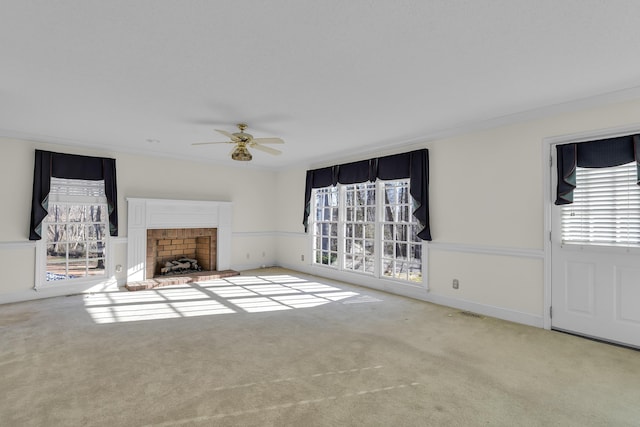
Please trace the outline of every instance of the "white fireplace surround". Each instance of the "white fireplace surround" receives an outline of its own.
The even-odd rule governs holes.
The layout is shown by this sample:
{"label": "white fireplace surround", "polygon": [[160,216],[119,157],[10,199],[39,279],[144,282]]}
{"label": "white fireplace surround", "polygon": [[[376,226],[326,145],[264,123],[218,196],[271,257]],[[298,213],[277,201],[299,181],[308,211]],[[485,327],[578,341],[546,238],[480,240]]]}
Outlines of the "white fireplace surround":
{"label": "white fireplace surround", "polygon": [[127,265],[127,283],[145,280],[146,270],[147,229],[189,228],[217,228],[216,266],[217,270],[225,270],[230,269],[231,259],[231,234],[232,202],[176,200],[163,199],[127,198],[128,206]]}

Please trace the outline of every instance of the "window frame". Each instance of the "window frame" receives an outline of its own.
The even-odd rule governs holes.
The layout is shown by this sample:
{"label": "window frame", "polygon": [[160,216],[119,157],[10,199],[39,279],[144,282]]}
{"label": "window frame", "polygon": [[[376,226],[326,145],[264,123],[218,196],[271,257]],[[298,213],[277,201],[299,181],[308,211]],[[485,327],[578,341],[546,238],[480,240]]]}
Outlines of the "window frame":
{"label": "window frame", "polygon": [[[420,224],[412,213],[413,200],[410,195],[410,178],[392,180],[379,180],[357,184],[339,184],[332,186],[312,189],[310,224],[311,257],[310,264],[314,267],[325,268],[342,273],[355,274],[405,285],[427,288],[425,265],[425,260],[427,253],[424,241],[418,238],[414,245],[420,245],[420,271],[421,277],[419,281],[414,281],[395,276],[384,275],[382,270],[383,260],[383,228],[385,223],[390,223],[384,219],[385,212],[384,195],[385,185],[390,183],[401,182],[407,189],[409,212],[409,220],[401,224],[413,227],[416,233],[420,230]],[[347,239],[351,239],[347,234],[347,226],[350,222],[347,216],[347,192],[351,186],[372,185],[375,192],[375,219],[372,224],[374,229],[373,246],[373,267],[372,271],[353,270],[345,265]],[[316,238],[317,210],[316,197],[317,193],[334,187],[338,193],[338,263],[334,266],[316,263]],[[365,216],[367,210],[365,206]],[[362,237],[366,240],[366,236]]]}
{"label": "window frame", "polygon": [[[380,235],[379,240],[381,244],[381,251],[379,256],[381,271],[381,276],[388,279],[402,280],[403,282],[420,283],[410,279],[411,274],[412,260],[411,254],[415,254],[413,250],[419,247],[420,257],[420,277],[422,283],[424,266],[422,262],[424,252],[421,239],[416,237],[420,226],[413,214],[413,201],[410,195],[410,188],[408,180],[395,180],[391,181],[382,181],[380,186],[385,198],[380,201],[381,211],[379,218],[380,224]],[[387,203],[387,185],[398,187],[397,183],[402,183],[402,188],[403,196],[406,196],[406,200],[395,200],[391,203]],[[404,245],[406,253],[406,260],[401,262],[405,264],[406,268],[406,279],[400,278],[397,269],[398,257],[395,255],[399,245]],[[399,217],[395,220],[389,220],[386,218],[387,208],[392,208]],[[394,257],[389,257],[385,255],[385,244],[393,245]],[[385,260],[392,263],[393,275],[386,275],[386,269],[382,268],[385,264]],[[391,239],[386,239],[385,226],[392,226]],[[398,239],[397,228],[398,226],[402,227],[404,237]],[[396,189],[396,198],[399,192]]]}
{"label": "window frame", "polygon": [[[334,269],[340,269],[340,263],[339,248],[341,240],[340,237],[340,204],[341,192],[335,187],[326,187],[313,190],[312,197],[313,208],[312,209],[313,217],[311,230],[312,240],[312,256],[311,263],[315,265],[320,265]],[[330,204],[323,204],[322,207],[318,207],[318,200],[319,194],[324,194],[327,200],[330,198],[336,201],[336,205]],[[329,251],[319,250],[317,246],[318,240],[328,239],[330,248]],[[329,232],[325,234],[323,229],[318,238],[316,231],[321,224],[329,227]],[[331,251],[331,239],[336,239],[336,251]],[[318,256],[323,261],[326,253],[327,262],[317,262]],[[332,235],[331,230],[333,224],[336,230],[335,236]],[[332,263],[332,255],[335,254],[335,259],[337,263]],[[323,218],[319,220],[320,210]],[[328,211],[329,219],[325,218]],[[334,208],[337,212],[334,214]]]}
{"label": "window frame", "polygon": [[[57,280],[47,280],[47,246],[49,242],[48,233],[44,232],[42,238],[36,242],[36,262],[34,286],[34,290],[42,290],[58,288],[67,288],[72,286],[94,284],[104,282],[113,276],[113,259],[111,238],[109,230],[108,209],[108,203],[104,191],[104,181],[89,181],[52,178],[50,195],[48,201],[49,212],[54,205],[71,206],[80,206],[88,205],[101,206],[103,213],[100,223],[105,226],[105,232],[102,239],[104,243],[104,274]],[[43,231],[49,223],[45,217],[43,221]]]}
{"label": "window frame", "polygon": [[[337,254],[340,260],[339,267],[344,271],[376,276],[378,271],[377,262],[377,251],[379,209],[377,200],[378,190],[377,183],[365,182],[366,183],[346,184],[339,190],[341,194],[340,202],[338,207],[340,222],[338,230],[339,234],[339,247],[343,250]],[[357,199],[359,191],[364,191],[364,203],[358,204]],[[373,243],[373,254],[367,254],[367,243]],[[363,269],[353,268],[358,258],[362,262]],[[369,193],[372,189],[374,193],[374,204],[370,203]],[[361,253],[356,252],[357,242],[362,242],[362,249]],[[356,236],[357,225],[362,225],[360,236]],[[358,212],[362,212],[363,221],[357,221]],[[373,230],[373,238],[367,237],[367,230]],[[353,204],[348,204],[349,193],[352,193]],[[347,259],[350,255],[351,259],[351,267],[347,266]],[[373,222],[368,218],[373,209]],[[349,241],[352,249],[347,253],[347,248]],[[369,270],[367,267],[367,262],[373,261]],[[348,231],[348,225],[352,226],[350,234]],[[351,209],[351,217],[348,216]]]}

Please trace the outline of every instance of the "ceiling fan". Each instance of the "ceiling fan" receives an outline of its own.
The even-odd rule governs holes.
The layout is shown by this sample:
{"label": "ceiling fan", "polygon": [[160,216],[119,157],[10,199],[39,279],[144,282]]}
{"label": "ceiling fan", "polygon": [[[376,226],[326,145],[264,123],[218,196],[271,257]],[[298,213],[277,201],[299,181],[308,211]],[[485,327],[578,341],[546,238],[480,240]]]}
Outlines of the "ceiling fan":
{"label": "ceiling fan", "polygon": [[284,141],[280,138],[255,138],[250,134],[243,132],[248,126],[244,123],[237,124],[239,132],[232,133],[222,130],[215,129],[216,131],[230,138],[230,141],[229,141],[194,143],[191,145],[204,145],[226,143],[236,144],[231,153],[231,159],[239,161],[248,161],[252,160],[252,156],[248,149],[249,148],[256,149],[273,155],[277,155],[281,154],[281,151],[262,145],[263,144],[284,144]]}

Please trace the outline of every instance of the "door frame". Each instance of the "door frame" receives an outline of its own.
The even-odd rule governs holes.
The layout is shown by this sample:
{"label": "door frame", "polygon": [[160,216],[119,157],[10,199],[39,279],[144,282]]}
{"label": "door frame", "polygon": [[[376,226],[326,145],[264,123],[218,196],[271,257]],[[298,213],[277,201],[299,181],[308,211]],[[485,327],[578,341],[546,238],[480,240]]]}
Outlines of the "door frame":
{"label": "door frame", "polygon": [[617,137],[640,132],[640,123],[568,134],[546,137],[542,141],[543,192],[544,222],[544,249],[544,276],[543,299],[543,329],[551,330],[552,323],[551,312],[552,302],[552,240],[552,210],[554,206],[553,199],[555,191],[556,178],[556,159],[552,150],[555,145]]}

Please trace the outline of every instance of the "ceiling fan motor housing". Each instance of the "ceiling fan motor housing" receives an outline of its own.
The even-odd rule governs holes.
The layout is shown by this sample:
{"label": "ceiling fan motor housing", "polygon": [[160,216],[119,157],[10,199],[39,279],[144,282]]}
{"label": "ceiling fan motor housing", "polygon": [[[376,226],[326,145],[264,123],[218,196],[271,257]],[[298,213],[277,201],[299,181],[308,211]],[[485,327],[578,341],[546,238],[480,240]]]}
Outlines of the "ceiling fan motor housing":
{"label": "ceiling fan motor housing", "polygon": [[238,161],[248,161],[252,160],[252,156],[251,154],[245,146],[240,146],[235,149],[231,155],[231,159]]}
{"label": "ceiling fan motor housing", "polygon": [[233,133],[232,135],[238,139],[240,141],[244,142],[248,142],[252,140],[253,138],[253,136],[247,133],[241,132],[239,133]]}

